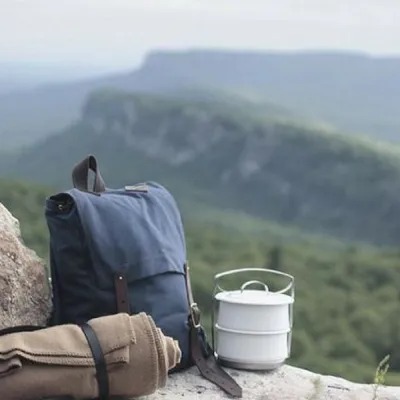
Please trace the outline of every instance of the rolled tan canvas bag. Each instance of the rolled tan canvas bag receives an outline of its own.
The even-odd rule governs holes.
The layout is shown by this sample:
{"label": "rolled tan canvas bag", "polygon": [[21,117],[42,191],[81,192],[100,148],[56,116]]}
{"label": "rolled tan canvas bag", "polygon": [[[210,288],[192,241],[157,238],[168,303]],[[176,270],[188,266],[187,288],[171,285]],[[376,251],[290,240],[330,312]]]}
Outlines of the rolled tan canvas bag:
{"label": "rolled tan canvas bag", "polygon": [[[97,374],[101,373],[101,366],[97,365],[93,355],[93,350],[83,329],[78,325],[66,324],[30,332],[18,332],[0,336],[0,400],[37,400],[59,396],[71,396],[76,399],[96,399],[99,395],[99,383]],[[125,313],[121,313],[89,320],[88,324],[90,332],[96,336],[102,352],[109,392],[110,396],[134,397],[152,394],[158,389],[165,386],[169,370],[175,367],[180,362],[181,352],[177,341],[163,335],[150,316],[142,313],[131,316]]]}

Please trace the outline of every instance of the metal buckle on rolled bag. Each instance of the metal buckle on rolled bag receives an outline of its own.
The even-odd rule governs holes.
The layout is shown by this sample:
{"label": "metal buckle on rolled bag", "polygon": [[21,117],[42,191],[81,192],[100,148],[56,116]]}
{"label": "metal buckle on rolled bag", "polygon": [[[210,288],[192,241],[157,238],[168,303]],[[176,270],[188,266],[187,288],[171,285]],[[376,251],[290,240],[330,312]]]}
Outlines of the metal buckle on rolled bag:
{"label": "metal buckle on rolled bag", "polygon": [[[246,268],[242,269],[232,270],[215,275],[214,280],[215,284],[213,296],[212,319],[212,346],[219,363],[224,366],[232,368],[248,370],[270,370],[278,368],[290,357],[293,321],[294,287],[294,277],[283,272],[261,268]],[[251,280],[244,282],[238,290],[228,291],[221,288],[220,282],[222,278],[235,274],[243,274],[248,275],[254,272],[261,273],[266,275],[273,274],[290,282],[284,288],[275,292],[271,291],[266,283],[260,280]],[[261,290],[248,289],[257,285]]]}

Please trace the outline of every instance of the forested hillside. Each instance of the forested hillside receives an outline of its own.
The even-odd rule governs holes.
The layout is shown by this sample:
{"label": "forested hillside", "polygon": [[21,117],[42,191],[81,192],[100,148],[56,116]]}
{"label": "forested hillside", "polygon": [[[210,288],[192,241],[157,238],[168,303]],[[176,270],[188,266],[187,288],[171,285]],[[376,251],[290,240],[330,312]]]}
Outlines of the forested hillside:
{"label": "forested hillside", "polygon": [[[210,316],[213,276],[219,271],[250,266],[275,268],[293,274],[296,280],[296,296],[294,322],[293,355],[289,363],[320,372],[342,376],[352,380],[372,382],[377,363],[387,354],[391,355],[387,384],[400,384],[400,322],[396,317],[400,312],[399,292],[396,288],[400,287],[400,251],[380,251],[360,246],[350,246],[325,239],[323,247],[312,242],[294,241],[289,232],[286,239],[281,230],[273,224],[262,233],[249,235],[242,218],[243,231],[237,228],[235,233],[223,224],[219,224],[216,214],[213,223],[192,219],[190,213],[185,212],[184,216],[189,258],[191,264],[194,293],[205,315],[206,326],[210,329]],[[20,220],[23,236],[27,245],[35,249],[42,257],[47,258],[48,235],[44,217],[44,202],[47,195],[54,193],[55,189],[3,179],[0,183],[0,201]],[[331,247],[335,251],[325,251]]]}
{"label": "forested hillside", "polygon": [[396,246],[400,239],[400,225],[398,219],[400,212],[400,152],[396,147],[349,138],[344,135],[293,121],[276,120],[255,110],[233,105],[211,105],[207,102],[182,100],[106,90],[92,93],[85,104],[78,122],[68,129],[23,151],[20,155],[0,163],[0,173],[4,176],[28,179],[36,182],[66,187],[70,186],[70,173],[74,164],[89,153],[96,154],[108,186],[114,187],[145,180],[159,180],[169,185],[181,201],[194,200],[211,206],[243,212],[255,218],[266,219],[318,233],[333,235],[341,240],[360,241],[386,246]]}

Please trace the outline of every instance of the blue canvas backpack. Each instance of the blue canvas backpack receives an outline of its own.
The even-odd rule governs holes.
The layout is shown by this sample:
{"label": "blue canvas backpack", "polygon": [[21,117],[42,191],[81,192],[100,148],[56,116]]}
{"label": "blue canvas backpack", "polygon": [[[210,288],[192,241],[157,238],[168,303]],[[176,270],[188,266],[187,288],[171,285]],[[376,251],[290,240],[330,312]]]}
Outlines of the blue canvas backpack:
{"label": "blue canvas backpack", "polygon": [[[193,299],[190,282],[184,230],[178,206],[170,192],[161,183],[147,182],[116,189],[107,188],[102,177],[95,156],[90,155],[74,166],[72,174],[73,188],[46,198],[45,216],[50,236],[50,264],[53,312],[48,326],[71,323],[83,326],[89,319],[121,312],[132,314],[144,312],[152,316],[157,326],[167,335],[178,341],[182,352],[181,362],[172,372],[184,370],[195,364],[203,376],[231,395],[241,397],[242,391],[239,385],[220,367],[208,342],[200,321],[200,311]],[[98,373],[101,398],[107,399],[107,378],[104,370]],[[88,188],[89,171],[94,173],[93,189]],[[101,360],[102,354],[94,353],[94,357]],[[97,365],[101,368],[101,361]]]}

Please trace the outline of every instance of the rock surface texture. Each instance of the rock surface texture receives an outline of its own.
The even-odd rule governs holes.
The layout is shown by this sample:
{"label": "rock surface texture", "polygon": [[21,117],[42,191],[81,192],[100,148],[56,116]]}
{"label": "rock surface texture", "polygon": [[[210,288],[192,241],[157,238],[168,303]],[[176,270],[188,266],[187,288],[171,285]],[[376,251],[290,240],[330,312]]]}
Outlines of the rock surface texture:
{"label": "rock surface texture", "polygon": [[34,251],[26,247],[22,242],[19,221],[0,202],[0,329],[18,325],[44,325],[50,313],[51,307],[51,300],[44,262],[38,257]]}
{"label": "rock surface texture", "polygon": [[[50,293],[45,270],[45,263],[31,250],[22,243],[19,222],[0,202],[0,328],[24,324],[43,325],[48,317],[51,309]],[[353,383],[340,378],[316,374],[309,371],[286,365],[272,372],[252,372],[233,370],[227,370],[242,387],[244,400],[379,400],[400,400],[400,387],[387,387],[372,385],[366,385]],[[170,400],[185,399],[219,400],[230,398],[223,391],[199,375],[198,368],[194,367],[187,372],[170,375],[166,388],[158,390],[154,395],[140,398],[144,400]]]}
{"label": "rock surface texture", "polygon": [[[286,365],[272,372],[251,372],[226,369],[243,389],[243,400],[400,400],[400,387],[388,387],[372,385],[358,384],[336,377],[316,374],[309,371]],[[149,396],[140,398],[144,400],[176,400],[181,399],[218,400],[229,399],[230,397],[199,375],[196,366],[187,372],[171,375],[166,387]]]}

